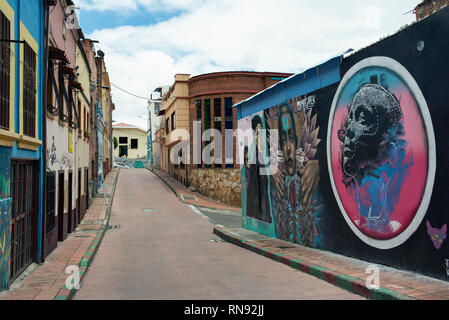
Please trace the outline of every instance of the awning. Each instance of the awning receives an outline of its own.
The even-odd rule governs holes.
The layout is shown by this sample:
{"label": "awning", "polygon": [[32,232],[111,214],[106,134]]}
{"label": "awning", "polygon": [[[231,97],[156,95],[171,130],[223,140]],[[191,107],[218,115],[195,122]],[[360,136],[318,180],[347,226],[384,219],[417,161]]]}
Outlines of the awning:
{"label": "awning", "polygon": [[60,66],[59,69],[61,73],[70,75],[71,76],[75,78],[76,78],[76,75],[73,68],[66,66]]}
{"label": "awning", "polygon": [[69,84],[71,87],[81,91],[84,91],[82,86],[81,83],[80,83],[76,81],[69,81]]}
{"label": "awning", "polygon": [[65,63],[69,64],[70,63],[64,51],[55,47],[50,46],[49,49],[49,59],[52,60],[58,60]]}

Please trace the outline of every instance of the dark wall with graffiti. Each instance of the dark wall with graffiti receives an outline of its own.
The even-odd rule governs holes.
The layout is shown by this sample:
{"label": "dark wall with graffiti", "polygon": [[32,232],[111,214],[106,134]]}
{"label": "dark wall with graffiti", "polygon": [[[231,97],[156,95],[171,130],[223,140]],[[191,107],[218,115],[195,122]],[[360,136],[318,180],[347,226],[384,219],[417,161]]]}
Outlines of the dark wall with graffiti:
{"label": "dark wall with graffiti", "polygon": [[[245,127],[268,129],[266,144],[259,144],[260,134],[256,134],[252,143],[245,150],[245,163],[242,167],[242,179],[245,227],[292,242],[332,251],[365,260],[425,274],[447,280],[449,276],[449,245],[446,240],[449,211],[446,203],[449,181],[449,68],[447,60],[449,54],[449,7],[438,13],[344,59],[341,65],[341,81],[336,84],[287,101],[239,121]],[[271,175],[263,176],[255,174],[267,165],[259,159],[251,161],[260,149],[273,161],[274,156],[277,161],[276,171],[271,167]],[[270,138],[273,134],[277,131],[277,148]]]}
{"label": "dark wall with graffiti", "polygon": [[7,289],[9,280],[10,268],[11,244],[10,246],[11,238],[11,219],[12,201],[10,189],[10,175],[11,169],[10,165],[11,155],[11,148],[0,147],[0,258],[0,289]]}

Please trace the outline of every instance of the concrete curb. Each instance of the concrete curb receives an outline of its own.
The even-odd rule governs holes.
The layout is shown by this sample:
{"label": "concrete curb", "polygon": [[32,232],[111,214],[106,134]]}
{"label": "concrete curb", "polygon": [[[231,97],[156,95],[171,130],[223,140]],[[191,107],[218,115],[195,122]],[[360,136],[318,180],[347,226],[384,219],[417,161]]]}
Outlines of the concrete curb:
{"label": "concrete curb", "polygon": [[[106,216],[104,220],[103,225],[97,232],[95,238],[79,263],[80,279],[79,283],[81,288],[83,280],[87,273],[88,269],[92,262],[100,246],[104,236],[106,229],[109,224],[111,209],[115,193],[118,177],[119,177],[120,169],[119,169],[114,180],[111,196],[106,209]],[[74,289],[76,288],[69,289],[64,285],[53,300],[72,300],[75,295],[79,289]]]}
{"label": "concrete curb", "polygon": [[164,184],[168,186],[171,191],[177,196],[178,200],[185,204],[188,204],[182,199],[181,194],[180,194],[167,182],[158,174],[154,171],[148,168],[145,168],[157,176]]}
{"label": "concrete curb", "polygon": [[338,273],[322,266],[311,264],[300,259],[295,259],[262,247],[248,241],[238,238],[237,236],[226,231],[226,228],[216,227],[213,228],[213,233],[228,242],[256,253],[311,275],[352,293],[360,295],[368,299],[379,300],[417,300],[412,297],[400,293],[390,289],[382,288],[367,288],[365,282],[361,279]]}

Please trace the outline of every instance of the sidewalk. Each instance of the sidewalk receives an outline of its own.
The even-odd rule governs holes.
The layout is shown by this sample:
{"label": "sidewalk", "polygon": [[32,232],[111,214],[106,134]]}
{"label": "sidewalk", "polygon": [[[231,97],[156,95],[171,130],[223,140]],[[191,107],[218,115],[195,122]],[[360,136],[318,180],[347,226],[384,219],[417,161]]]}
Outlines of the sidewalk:
{"label": "sidewalk", "polygon": [[87,212],[83,220],[76,230],[69,235],[65,241],[59,242],[57,248],[48,256],[43,264],[39,265],[34,264],[20,277],[10,286],[10,290],[1,292],[0,295],[0,300],[64,300],[71,299],[77,291],[74,289],[70,290],[65,287],[66,280],[69,274],[66,274],[66,267],[72,265],[79,266],[80,270],[80,286],[88,268],[91,263],[100,244],[109,221],[110,207],[112,204],[116,184],[119,172],[118,169],[113,169],[106,178],[103,188],[100,190],[101,194],[97,195]]}
{"label": "sidewalk", "polygon": [[230,206],[211,199],[197,192],[191,192],[180,182],[166,173],[157,169],[153,168],[154,169],[148,169],[159,177],[178,197],[181,202],[192,205],[209,208],[221,210],[227,210],[241,213],[241,208]]}
{"label": "sidewalk", "polygon": [[[277,239],[267,237],[255,232],[240,228],[225,228],[216,226],[213,232],[224,240],[289,266],[293,268],[312,275],[339,287],[363,296],[369,299],[410,300],[444,300],[449,299],[449,283],[447,282],[417,274],[370,263],[329,252],[310,248]],[[378,267],[380,271],[380,289],[367,289],[366,280],[369,275],[365,272],[370,264]]]}

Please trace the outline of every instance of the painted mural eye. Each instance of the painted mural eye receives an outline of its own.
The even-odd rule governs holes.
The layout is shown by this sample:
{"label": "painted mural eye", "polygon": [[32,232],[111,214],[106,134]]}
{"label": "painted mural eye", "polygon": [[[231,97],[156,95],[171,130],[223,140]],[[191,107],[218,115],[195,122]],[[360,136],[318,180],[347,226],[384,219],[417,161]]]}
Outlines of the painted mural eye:
{"label": "painted mural eye", "polygon": [[284,134],[283,132],[281,137],[283,144],[286,144],[287,140],[285,132]]}

